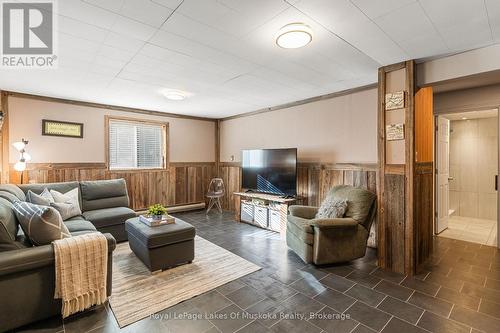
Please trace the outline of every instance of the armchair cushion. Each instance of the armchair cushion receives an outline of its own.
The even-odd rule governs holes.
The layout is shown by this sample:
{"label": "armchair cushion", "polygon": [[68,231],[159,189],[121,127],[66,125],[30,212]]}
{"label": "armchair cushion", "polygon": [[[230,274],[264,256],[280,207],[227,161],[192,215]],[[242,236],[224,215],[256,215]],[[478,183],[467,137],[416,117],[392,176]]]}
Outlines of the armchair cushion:
{"label": "armchair cushion", "polygon": [[347,199],[336,198],[332,196],[328,196],[328,197],[324,199],[316,214],[315,218],[321,219],[342,218],[344,215],[348,205]]}
{"label": "armchair cushion", "polygon": [[[305,219],[313,219],[317,213],[319,207],[307,206],[298,205],[294,205],[289,207],[289,211],[291,215]],[[312,233],[312,228],[311,231]]]}
{"label": "armchair cushion", "polygon": [[311,225],[318,228],[323,230],[328,229],[356,229],[358,222],[351,218],[335,218],[331,219],[315,219],[311,221]]}
{"label": "armchair cushion", "polygon": [[367,221],[372,206],[376,196],[375,194],[369,191],[360,188],[356,188],[351,186],[346,185],[342,185],[336,186],[328,194],[336,198],[346,199],[348,202],[348,206],[345,215],[345,217],[351,218],[364,225],[364,223],[372,221]]}

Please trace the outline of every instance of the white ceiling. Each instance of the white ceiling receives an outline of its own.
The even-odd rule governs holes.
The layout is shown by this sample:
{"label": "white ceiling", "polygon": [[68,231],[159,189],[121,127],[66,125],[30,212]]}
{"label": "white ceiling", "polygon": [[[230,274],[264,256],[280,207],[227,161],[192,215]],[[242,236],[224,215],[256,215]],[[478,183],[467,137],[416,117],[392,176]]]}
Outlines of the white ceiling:
{"label": "white ceiling", "polygon": [[[377,67],[409,59],[426,58],[485,46],[500,42],[500,0],[233,0],[58,0],[57,4],[58,22],[58,51],[59,67],[55,70],[14,70],[0,69],[0,89],[79,100],[215,118],[225,117],[377,82]],[[284,24],[300,21],[311,26],[314,36],[312,43],[302,49],[288,50],[277,47],[274,40],[275,34]],[[166,88],[187,91],[193,95],[184,101],[169,101],[159,93]]]}

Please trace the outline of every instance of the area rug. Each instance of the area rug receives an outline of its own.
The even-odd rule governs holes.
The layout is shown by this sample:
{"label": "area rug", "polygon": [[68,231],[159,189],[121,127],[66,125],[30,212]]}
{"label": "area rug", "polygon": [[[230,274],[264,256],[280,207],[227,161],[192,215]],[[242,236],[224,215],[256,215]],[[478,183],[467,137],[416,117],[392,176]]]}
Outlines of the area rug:
{"label": "area rug", "polygon": [[113,284],[112,295],[109,300],[111,308],[120,327],[121,328],[153,314],[251,273],[262,268],[196,235],[195,242],[195,258],[192,263],[180,266],[152,275],[148,269],[133,253],[129,247],[128,242],[119,244],[113,254]]}

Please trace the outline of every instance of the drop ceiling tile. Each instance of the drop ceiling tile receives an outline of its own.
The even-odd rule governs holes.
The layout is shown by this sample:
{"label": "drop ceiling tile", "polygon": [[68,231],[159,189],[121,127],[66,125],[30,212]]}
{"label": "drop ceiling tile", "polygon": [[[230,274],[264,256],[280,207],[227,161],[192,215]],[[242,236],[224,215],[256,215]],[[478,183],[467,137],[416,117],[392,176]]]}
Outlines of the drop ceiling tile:
{"label": "drop ceiling tile", "polygon": [[156,29],[150,26],[128,18],[120,16],[118,16],[110,30],[118,34],[139,40],[146,41],[152,37],[156,31]]}
{"label": "drop ceiling tile", "polygon": [[215,0],[206,0],[202,2],[195,0],[185,0],[183,4],[179,7],[179,12],[197,21],[205,24],[232,35],[240,37],[245,35],[254,29],[271,19],[290,6],[284,1],[280,0],[252,0],[254,1],[228,0],[221,1]]}
{"label": "drop ceiling tile", "polygon": [[214,49],[232,54],[238,56],[248,55],[250,51],[246,44],[242,40],[224,32],[218,30],[212,27],[194,20],[182,14],[174,13],[170,19],[165,24],[162,28],[162,30],[175,35]]}
{"label": "drop ceiling tile", "polygon": [[57,10],[60,15],[66,16],[82,22],[100,27],[106,29],[110,29],[114,23],[115,19],[118,18],[116,14],[108,10],[100,8],[88,3],[86,3],[80,0],[66,0],[62,1],[57,1]]}
{"label": "drop ceiling tile", "polygon": [[435,54],[440,54],[449,52],[449,50],[441,37],[423,10],[419,3],[414,2],[410,4],[396,9],[386,14],[375,19],[376,24],[399,45],[412,58],[426,57]]}
{"label": "drop ceiling tile", "polygon": [[138,21],[145,24],[159,28],[164,22],[171,14],[173,10],[163,5],[158,4],[150,0],[124,0],[123,8],[118,13],[127,17]]}
{"label": "drop ceiling tile", "polygon": [[183,0],[151,0],[151,2],[152,2],[159,5],[172,9],[172,10],[176,8],[182,3],[183,3]]}
{"label": "drop ceiling tile", "polygon": [[357,7],[365,14],[372,19],[373,19],[386,14],[394,10],[407,5],[411,3],[414,3],[418,0],[376,0],[378,1],[370,0],[352,0],[352,3]]}
{"label": "drop ceiling tile", "polygon": [[57,31],[70,35],[84,39],[102,43],[104,40],[108,31],[108,30],[70,18],[65,16],[58,15],[57,22]]}
{"label": "drop ceiling tile", "polygon": [[485,3],[487,7],[488,13],[489,22],[495,42],[500,42],[500,1],[496,0],[485,0]]}
{"label": "drop ceiling tile", "polygon": [[[330,31],[343,39],[380,64],[387,64],[394,63],[394,59],[400,59],[399,61],[406,59],[409,56],[374,23],[352,3],[347,0],[330,1],[328,0],[300,0],[295,6],[324,26]],[[374,49],[374,45],[379,46]]]}
{"label": "drop ceiling tile", "polygon": [[73,53],[92,54],[93,57],[99,50],[102,44],[97,42],[82,38],[66,34],[67,33],[59,32],[57,40],[57,46],[58,52],[65,51],[70,51]]}
{"label": "drop ceiling tile", "polygon": [[138,52],[143,47],[145,43],[144,41],[113,32],[109,32],[104,42],[104,45],[110,46],[118,49],[130,52]]}
{"label": "drop ceiling tile", "polygon": [[119,12],[124,4],[124,0],[108,0],[104,1],[100,0],[80,0],[83,2],[98,8],[103,9],[117,13]]}
{"label": "drop ceiling tile", "polygon": [[121,69],[120,67],[113,67],[99,64],[95,62],[90,65],[89,70],[90,73],[100,74],[106,76],[114,77],[119,74],[119,73]]}
{"label": "drop ceiling tile", "polygon": [[256,67],[255,65],[245,60],[224,52],[222,52],[216,49],[168,32],[160,30],[155,35],[150,41],[151,44],[171,50],[202,60],[232,68],[248,71]]}
{"label": "drop ceiling tile", "polygon": [[135,52],[132,52],[119,49],[106,45],[102,45],[99,50],[98,52],[98,56],[101,56],[110,59],[123,62],[127,62],[131,60],[135,55]]}
{"label": "drop ceiling tile", "polygon": [[484,0],[442,0],[438,1],[432,0],[420,0],[420,3],[427,14],[445,40],[449,48],[454,51],[459,51],[468,48],[472,48],[485,45],[492,42],[491,30],[490,29]]}

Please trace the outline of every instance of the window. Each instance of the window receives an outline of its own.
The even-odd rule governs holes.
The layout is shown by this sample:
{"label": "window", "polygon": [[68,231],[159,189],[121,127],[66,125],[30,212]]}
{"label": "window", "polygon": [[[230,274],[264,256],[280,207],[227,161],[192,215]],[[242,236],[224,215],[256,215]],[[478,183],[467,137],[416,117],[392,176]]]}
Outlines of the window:
{"label": "window", "polygon": [[117,118],[107,117],[108,156],[107,161],[109,169],[149,169],[166,168],[167,123],[160,123],[122,118]]}

